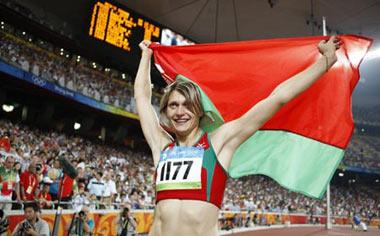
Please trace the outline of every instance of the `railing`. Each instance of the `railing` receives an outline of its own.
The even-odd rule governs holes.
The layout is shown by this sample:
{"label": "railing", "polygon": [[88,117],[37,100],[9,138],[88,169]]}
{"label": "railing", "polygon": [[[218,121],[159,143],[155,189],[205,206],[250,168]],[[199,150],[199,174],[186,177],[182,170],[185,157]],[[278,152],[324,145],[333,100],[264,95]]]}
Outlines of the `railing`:
{"label": "railing", "polygon": [[[58,205],[58,201],[50,201],[48,202],[52,205],[50,207],[46,207],[41,209],[42,210],[53,210],[57,208],[59,206],[64,209],[71,210],[73,210],[81,208],[82,206],[86,206],[93,210],[104,210],[106,209],[111,210],[115,210],[122,209],[125,207],[130,205],[129,203],[125,203],[115,202],[111,203],[97,202],[84,203],[72,201],[61,201],[59,205]],[[33,202],[38,204],[39,202],[38,200],[34,201],[17,201],[13,200],[11,201],[0,201],[0,205],[5,204],[12,204],[13,210],[23,210],[24,208],[24,204]],[[134,210],[150,210],[154,209],[154,205],[150,204],[146,204]],[[91,207],[95,205],[95,209]]]}
{"label": "railing", "polygon": [[[314,215],[299,213],[273,213],[253,211],[254,212],[240,211],[221,211],[219,215],[219,230],[228,230],[236,228],[240,228],[257,226],[305,224],[309,224],[322,225],[326,223],[326,215]],[[121,210],[110,210],[105,209],[101,210],[90,210],[90,218],[94,219],[95,225],[94,235],[102,234],[105,235],[116,235],[116,227]],[[154,214],[153,210],[132,210],[131,212],[137,223],[137,227],[136,231],[139,233],[147,233],[153,221]],[[70,223],[76,211],[71,209],[64,209],[60,218],[59,235],[63,235],[64,231]],[[23,219],[24,212],[20,210],[5,211],[10,223],[10,230],[13,230],[17,223]],[[47,221],[51,227],[54,222],[56,210],[47,210],[43,209],[40,216]],[[332,223],[338,225],[347,225],[351,224],[351,218],[344,216],[333,216]],[[364,217],[363,221],[372,226],[380,226],[380,218],[366,219]]]}

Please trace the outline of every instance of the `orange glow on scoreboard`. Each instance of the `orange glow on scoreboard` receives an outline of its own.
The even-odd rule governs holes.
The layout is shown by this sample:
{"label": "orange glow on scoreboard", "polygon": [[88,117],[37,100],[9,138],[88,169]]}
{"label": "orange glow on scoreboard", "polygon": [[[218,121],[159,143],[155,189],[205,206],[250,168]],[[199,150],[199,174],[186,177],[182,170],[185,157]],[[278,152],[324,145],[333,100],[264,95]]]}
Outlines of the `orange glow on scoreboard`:
{"label": "orange glow on scoreboard", "polygon": [[140,16],[138,16],[134,13],[128,11],[115,6],[108,2],[96,2],[93,8],[91,23],[89,31],[89,35],[95,38],[106,42],[130,52],[133,44],[137,44],[144,39],[155,41],[160,41],[161,28],[157,26]]}

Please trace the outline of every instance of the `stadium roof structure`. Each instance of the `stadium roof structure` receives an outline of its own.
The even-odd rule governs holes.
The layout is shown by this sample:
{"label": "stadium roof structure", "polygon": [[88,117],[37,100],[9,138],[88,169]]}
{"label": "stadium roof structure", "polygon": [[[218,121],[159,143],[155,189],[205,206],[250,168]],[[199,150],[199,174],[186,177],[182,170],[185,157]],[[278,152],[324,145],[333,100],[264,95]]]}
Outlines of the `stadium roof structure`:
{"label": "stadium roof structure", "polygon": [[380,30],[378,26],[380,22],[380,2],[375,0],[255,0],[142,0],[116,0],[130,8],[147,16],[201,43],[248,40],[256,39],[316,35],[322,35],[322,16],[326,17],[329,33],[348,34],[362,34],[374,38],[380,38]]}
{"label": "stadium roof structure", "polygon": [[[330,33],[357,34],[362,34],[375,39],[380,39],[380,30],[378,26],[380,22],[380,2],[375,0],[255,0],[135,0],[107,0],[111,2],[117,2],[170,28],[200,43],[234,41],[284,37],[292,37],[322,34],[322,17],[325,16]],[[52,13],[70,25],[79,24],[90,12],[92,6],[95,1],[91,0],[78,1],[72,0],[60,1],[38,0],[18,0],[17,2],[28,5],[32,3],[39,7],[39,11]]]}

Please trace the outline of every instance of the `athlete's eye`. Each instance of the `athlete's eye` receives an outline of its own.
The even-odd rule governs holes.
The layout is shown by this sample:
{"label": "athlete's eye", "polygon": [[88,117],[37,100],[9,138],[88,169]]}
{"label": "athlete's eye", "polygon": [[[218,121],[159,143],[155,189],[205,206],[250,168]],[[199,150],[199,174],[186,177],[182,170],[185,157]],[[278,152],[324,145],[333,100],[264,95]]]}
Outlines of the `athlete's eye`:
{"label": "athlete's eye", "polygon": [[172,102],[173,103],[169,103],[168,107],[169,105],[169,108],[174,109],[177,107],[178,107],[178,103]]}

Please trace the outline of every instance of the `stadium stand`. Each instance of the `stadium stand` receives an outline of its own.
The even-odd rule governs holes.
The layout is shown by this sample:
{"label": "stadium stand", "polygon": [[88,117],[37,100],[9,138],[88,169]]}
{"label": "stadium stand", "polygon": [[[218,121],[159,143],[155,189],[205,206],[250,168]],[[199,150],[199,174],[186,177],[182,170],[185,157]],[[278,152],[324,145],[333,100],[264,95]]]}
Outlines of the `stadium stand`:
{"label": "stadium stand", "polygon": [[[41,186],[46,178],[50,181],[57,181],[58,174],[54,170],[55,166],[54,162],[58,153],[67,153],[67,157],[77,168],[79,173],[70,196],[69,208],[77,208],[81,205],[87,205],[92,209],[113,209],[128,206],[134,209],[152,209],[154,202],[154,193],[153,182],[154,170],[150,155],[145,153],[133,151],[122,147],[112,147],[75,136],[70,136],[55,132],[46,132],[23,125],[10,122],[6,120],[0,120],[0,137],[4,137],[7,133],[10,137],[11,149],[8,154],[2,149],[2,155],[12,155],[16,156],[16,165],[20,174],[26,171],[31,163],[43,165],[41,170],[37,173]],[[223,209],[234,211],[246,210],[263,212],[286,213],[311,213],[315,215],[325,214],[325,201],[312,199],[286,190],[270,179],[264,176],[251,176],[235,180],[230,178],[224,199]],[[360,212],[364,218],[379,214],[380,204],[379,197],[372,191],[366,187],[358,184],[350,187],[332,186],[332,210],[334,215],[341,216],[347,216],[355,212]],[[95,188],[93,182],[98,182]]]}
{"label": "stadium stand", "polygon": [[[92,210],[105,209],[120,209],[128,207],[134,210],[143,209],[153,209],[155,200],[154,187],[154,168],[150,154],[121,146],[112,146],[97,140],[92,140],[76,135],[65,134],[55,130],[44,130],[6,119],[0,119],[0,128],[0,166],[4,163],[5,157],[10,155],[16,158],[15,167],[20,177],[33,173],[38,181],[35,186],[35,195],[27,196],[22,192],[25,201],[38,200],[42,208],[47,209],[55,208],[57,203],[56,199],[57,187],[61,173],[58,168],[57,157],[62,155],[66,156],[78,171],[78,175],[64,200],[64,207],[77,210],[86,205]],[[6,30],[0,31],[0,59],[14,66],[22,69],[53,83],[92,98],[136,114],[131,84],[132,78],[126,74],[113,69],[105,68],[98,64],[31,36],[6,24]],[[240,211],[245,210],[264,213],[301,213],[313,215],[326,215],[326,199],[317,200],[286,190],[266,176],[251,176],[235,180],[229,179],[224,199],[223,210]],[[380,215],[380,198],[377,192],[367,186],[353,183],[347,186],[332,185],[331,190],[332,214],[336,216],[350,216],[356,212],[365,218],[373,218]],[[343,166],[356,167],[371,171],[380,171],[380,138],[363,134],[355,134],[343,160]],[[379,109],[366,109],[354,107],[355,118],[359,123],[377,126],[380,116]],[[159,102],[159,92],[152,98],[157,110]],[[22,177],[19,182],[25,185],[24,190],[31,184]],[[242,221],[236,220],[233,227],[243,225]],[[19,209],[19,203],[13,203],[13,209]],[[42,166],[30,171],[31,166]],[[111,79],[115,83],[108,83]],[[266,224],[264,221],[257,224]],[[16,194],[12,197],[15,201]]]}
{"label": "stadium stand", "polygon": [[[47,42],[37,39],[32,40],[31,36],[8,25],[3,25],[4,29],[0,33],[0,57],[5,61],[13,65],[51,82],[74,91],[79,92],[98,101],[118,107],[130,112],[136,113],[131,83],[132,79],[128,74],[106,68],[79,56],[73,55]],[[158,110],[159,94],[153,95],[153,103]]]}

